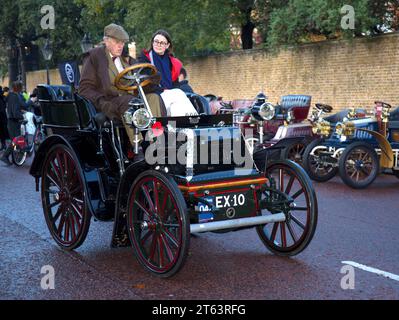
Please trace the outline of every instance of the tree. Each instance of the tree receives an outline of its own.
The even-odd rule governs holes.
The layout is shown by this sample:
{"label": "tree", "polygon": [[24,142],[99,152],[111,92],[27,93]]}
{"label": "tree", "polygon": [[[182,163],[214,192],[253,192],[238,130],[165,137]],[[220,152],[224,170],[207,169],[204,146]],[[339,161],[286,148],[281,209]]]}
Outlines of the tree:
{"label": "tree", "polygon": [[[43,44],[46,37],[50,38],[54,49],[53,62],[76,58],[80,53],[80,49],[79,42],[83,35],[80,22],[81,14],[81,7],[68,0],[21,0],[17,1],[11,0],[3,0],[2,6],[0,6],[0,14],[2,18],[0,21],[0,42],[1,46],[8,49],[8,71],[10,82],[16,80],[19,73],[24,82],[27,55],[29,51],[35,50]],[[55,13],[55,29],[42,29],[41,22],[43,15],[40,9],[45,5],[49,5],[54,7]],[[36,58],[38,60],[39,66],[43,66],[40,53]],[[1,69],[4,73],[5,68],[3,63]]]}
{"label": "tree", "polygon": [[[152,35],[157,29],[165,29],[170,33],[173,40],[176,54],[182,56],[205,53],[216,51],[225,50],[229,48],[229,11],[228,0],[221,0],[217,1],[209,0],[193,0],[189,1],[181,0],[172,0],[168,1],[158,0],[147,1],[143,0],[137,0],[126,3],[127,14],[125,18],[125,25],[133,37],[137,44],[138,48],[147,48]],[[123,2],[119,0],[115,2]]]}
{"label": "tree", "polygon": [[[313,36],[318,36],[322,39],[349,38],[371,34],[378,32],[378,26],[385,25],[390,21],[388,6],[394,1],[388,1],[374,0],[375,1],[364,0],[291,0],[284,6],[274,9],[270,16],[270,27],[268,37],[268,45],[272,47],[283,44],[297,44],[311,41]],[[349,5],[353,7],[355,15],[355,29],[350,29],[343,28],[341,23],[343,16],[340,9],[345,5]]]}

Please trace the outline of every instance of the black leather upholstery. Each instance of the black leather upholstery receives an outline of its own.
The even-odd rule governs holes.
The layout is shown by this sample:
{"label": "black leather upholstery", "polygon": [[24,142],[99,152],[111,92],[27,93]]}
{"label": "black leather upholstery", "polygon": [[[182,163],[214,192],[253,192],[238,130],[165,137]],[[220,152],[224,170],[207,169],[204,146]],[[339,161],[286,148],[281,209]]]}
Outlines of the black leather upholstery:
{"label": "black leather upholstery", "polygon": [[208,100],[202,96],[199,95],[194,93],[186,93],[187,97],[188,97],[195,108],[199,114],[203,114],[210,115],[211,113],[211,109]]}
{"label": "black leather upholstery", "polygon": [[72,90],[71,86],[65,85],[38,85],[38,99],[41,100],[45,100],[53,102],[58,101],[73,101],[74,99]]}

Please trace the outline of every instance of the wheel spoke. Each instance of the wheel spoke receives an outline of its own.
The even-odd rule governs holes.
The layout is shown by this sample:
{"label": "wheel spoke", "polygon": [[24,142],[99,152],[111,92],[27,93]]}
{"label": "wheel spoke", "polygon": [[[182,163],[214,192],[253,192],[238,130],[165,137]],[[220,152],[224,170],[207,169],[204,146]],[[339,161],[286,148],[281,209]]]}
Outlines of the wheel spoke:
{"label": "wheel spoke", "polygon": [[56,222],[62,213],[63,213],[64,207],[62,203],[57,210],[57,211],[53,218],[51,219],[54,225],[55,225]]}
{"label": "wheel spoke", "polygon": [[52,203],[48,205],[48,209],[51,209],[57,205],[58,205],[62,202],[59,200],[57,200]]}
{"label": "wheel spoke", "polygon": [[163,232],[166,237],[170,240],[173,245],[177,248],[179,247],[179,242],[172,233],[169,232],[169,230],[165,229],[164,228]]}
{"label": "wheel spoke", "polygon": [[297,191],[292,197],[294,199],[298,198],[300,195],[304,193],[304,189],[301,189]]}
{"label": "wheel spoke", "polygon": [[60,154],[58,151],[56,155],[57,162],[58,164],[59,172],[61,179],[62,182],[65,186],[65,181],[64,177],[65,177],[63,168],[63,164],[61,160]]}
{"label": "wheel spoke", "polygon": [[157,184],[153,179],[152,184],[153,182],[153,188],[155,207],[155,212],[159,213],[159,208],[160,210],[159,203],[159,190],[158,192],[159,182],[157,187]]}
{"label": "wheel spoke", "polygon": [[282,169],[280,169],[279,172],[279,190],[282,191],[284,190],[284,173]]}
{"label": "wheel spoke", "polygon": [[273,242],[275,242],[275,240],[279,224],[280,223],[274,223],[271,236],[270,240]]}
{"label": "wheel spoke", "polygon": [[82,209],[77,208],[72,202],[70,205],[70,209],[71,208],[73,213],[76,214],[76,215],[79,220],[83,220],[83,214],[81,210]]}
{"label": "wheel spoke", "polygon": [[308,207],[295,207],[291,210],[294,211],[308,211]]}
{"label": "wheel spoke", "polygon": [[142,236],[140,240],[143,247],[144,247],[146,242],[150,237],[152,234],[152,232],[148,230],[147,231],[144,235],[145,236]]}
{"label": "wheel spoke", "polygon": [[301,229],[305,230],[306,227],[304,227],[306,226],[295,217],[291,214],[291,220],[295,222]]}
{"label": "wheel spoke", "polygon": [[295,178],[294,176],[291,176],[286,188],[284,193],[287,194],[289,194],[293,185]]}
{"label": "wheel spoke", "polygon": [[65,222],[65,235],[64,233],[65,241],[68,242],[69,242],[70,228],[70,224],[69,213],[66,217]]}
{"label": "wheel spoke", "polygon": [[57,233],[61,239],[62,237],[62,231],[64,227],[65,221],[65,213],[63,213],[61,217],[61,219],[60,223],[57,228]]}
{"label": "wheel spoke", "polygon": [[164,244],[164,247],[166,251],[166,254],[169,260],[169,262],[172,262],[174,259],[174,255],[172,251],[172,250],[168,244],[168,243],[163,233],[162,235],[161,233],[160,238]]}
{"label": "wheel spoke", "polygon": [[75,229],[76,225],[74,220],[74,216],[72,213],[70,216],[70,221],[71,237],[72,237],[71,241],[75,241],[76,237],[76,233]]}
{"label": "wheel spoke", "polygon": [[285,228],[285,224],[284,222],[280,222],[280,231],[281,235],[282,247],[287,247],[286,232]]}
{"label": "wheel spoke", "polygon": [[161,268],[166,265],[164,257],[164,252],[162,244],[161,235],[159,234],[157,238],[158,257],[160,259],[158,259],[159,261],[158,266]]}
{"label": "wheel spoke", "polygon": [[150,248],[149,260],[150,260],[154,261],[154,257],[156,252],[157,242],[158,235],[154,232],[152,233],[153,235],[152,240]]}
{"label": "wheel spoke", "polygon": [[147,187],[143,185],[141,186],[141,190],[142,190],[147,201],[150,207],[150,210],[154,212],[155,212],[155,207],[150,195]]}
{"label": "wheel spoke", "polygon": [[52,177],[50,173],[47,173],[46,176],[60,191],[61,189],[61,187],[57,181],[56,183],[56,180]]}
{"label": "wheel spoke", "polygon": [[151,219],[151,215],[147,209],[145,209],[143,204],[141,204],[141,202],[137,200],[136,199],[134,203],[143,211],[143,213],[148,217],[149,221]]}
{"label": "wheel spoke", "polygon": [[290,234],[295,244],[296,243],[297,243],[299,239],[295,232],[295,231],[292,226],[290,221],[287,221],[286,224],[288,228]]}

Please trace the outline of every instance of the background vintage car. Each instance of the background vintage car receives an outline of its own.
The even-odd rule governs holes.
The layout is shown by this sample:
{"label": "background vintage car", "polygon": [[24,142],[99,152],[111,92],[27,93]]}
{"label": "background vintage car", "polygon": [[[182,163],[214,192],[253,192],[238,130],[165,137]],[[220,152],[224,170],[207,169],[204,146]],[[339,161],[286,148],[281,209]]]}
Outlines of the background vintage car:
{"label": "background vintage car", "polygon": [[399,108],[393,111],[390,105],[383,102],[376,102],[375,111],[375,116],[365,116],[361,118],[345,118],[339,121],[335,125],[334,132],[330,138],[322,140],[315,141],[306,148],[304,155],[304,167],[312,179],[322,182],[331,179],[338,171],[342,179],[348,186],[355,188],[364,188],[371,184],[380,172],[392,173],[399,177],[399,168],[398,164],[399,152]]}

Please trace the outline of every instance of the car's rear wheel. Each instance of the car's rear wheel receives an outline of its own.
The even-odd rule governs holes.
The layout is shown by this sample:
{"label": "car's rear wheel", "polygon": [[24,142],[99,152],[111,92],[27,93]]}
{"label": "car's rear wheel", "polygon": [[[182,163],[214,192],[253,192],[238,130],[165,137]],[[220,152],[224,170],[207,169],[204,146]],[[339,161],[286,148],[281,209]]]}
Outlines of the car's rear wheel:
{"label": "car's rear wheel", "polygon": [[43,209],[46,222],[51,235],[60,247],[66,250],[72,250],[78,248],[85,240],[90,226],[91,214],[88,208],[84,184],[84,179],[77,156],[73,150],[63,144],[59,144],[53,146],[49,151],[44,161],[42,172],[42,176],[41,193]]}
{"label": "car's rear wheel", "polygon": [[175,181],[171,178],[159,172],[152,170],[148,170],[138,176],[132,186],[128,198],[128,210],[127,221],[130,239],[133,246],[135,255],[140,263],[147,270],[161,277],[169,277],[178,272],[185,262],[188,253],[190,236],[189,235],[190,231],[189,222],[186,204],[182,195]]}
{"label": "car's rear wheel", "polygon": [[391,169],[393,170],[393,174],[398,178],[399,178],[399,170]]}
{"label": "car's rear wheel", "polygon": [[322,145],[322,140],[319,139],[312,142],[305,148],[303,156],[303,160],[302,164],[311,179],[315,181],[321,182],[325,182],[331,179],[335,176],[338,171],[337,167],[326,155],[327,147]]}
{"label": "car's rear wheel", "polygon": [[343,152],[339,162],[339,173],[345,184],[355,189],[360,189],[365,188],[373,182],[379,173],[379,159],[377,154],[373,147],[366,143],[361,141],[349,145]]}
{"label": "car's rear wheel", "polygon": [[271,210],[262,209],[262,215],[268,215],[278,213],[284,213],[287,219],[283,222],[269,223],[265,225],[261,225],[256,227],[258,234],[265,246],[275,254],[285,256],[292,256],[298,254],[306,248],[312,239],[316,229],[318,214],[317,198],[311,182],[303,168],[291,161],[284,160],[272,163],[267,167],[266,176],[268,179],[267,189],[263,192],[262,198],[268,200]]}

